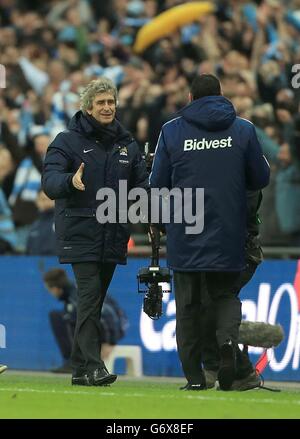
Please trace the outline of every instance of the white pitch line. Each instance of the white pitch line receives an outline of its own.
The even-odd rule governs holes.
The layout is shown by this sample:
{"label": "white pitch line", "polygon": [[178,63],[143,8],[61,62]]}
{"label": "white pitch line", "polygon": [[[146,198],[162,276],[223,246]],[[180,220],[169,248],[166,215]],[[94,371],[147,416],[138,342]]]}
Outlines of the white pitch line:
{"label": "white pitch line", "polygon": [[[158,394],[154,397],[161,399],[181,399],[179,400],[187,399],[207,401],[239,402],[244,404],[249,402],[250,403],[276,404],[280,405],[289,404],[300,405],[300,400],[290,400],[278,399],[266,398],[262,399],[252,398],[228,398],[220,396],[211,396],[191,395],[181,394],[177,396],[175,395]],[[0,392],[5,392],[42,393],[56,394],[79,395],[94,395],[104,397],[102,396],[132,397],[151,398],[155,395],[151,394],[137,393],[130,393],[100,392],[83,391],[61,390],[43,390],[28,388],[0,388]]]}

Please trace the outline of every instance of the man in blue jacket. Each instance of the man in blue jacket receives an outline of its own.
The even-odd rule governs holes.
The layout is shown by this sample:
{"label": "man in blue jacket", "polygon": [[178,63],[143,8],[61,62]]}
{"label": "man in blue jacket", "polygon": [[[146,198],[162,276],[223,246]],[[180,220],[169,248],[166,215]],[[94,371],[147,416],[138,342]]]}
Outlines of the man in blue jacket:
{"label": "man in blue jacket", "polygon": [[126,180],[128,190],[134,187],[148,188],[148,175],[137,144],[116,118],[117,90],[113,83],[104,77],[89,83],[81,94],[81,110],[77,112],[71,120],[67,130],[59,134],[49,146],[45,160],[42,181],[44,191],[51,199],[55,199],[55,226],[60,263],[71,263],[78,288],[78,300],[77,317],[71,358],[73,371],[72,384],[85,385],[106,385],[115,381],[117,376],[108,372],[103,361],[99,357],[101,334],[99,319],[105,295],[117,264],[126,264],[127,246],[129,235],[128,224],[118,222],[119,212],[117,207],[117,222],[97,222],[96,211],[100,203],[96,198],[97,190],[109,187],[118,196],[119,180]]}
{"label": "man in blue jacket", "polygon": [[204,207],[200,214],[204,215],[204,226],[202,231],[192,234],[187,232],[187,221],[178,222],[171,219],[170,223],[166,224],[168,264],[174,271],[176,310],[176,335],[179,355],[188,384],[187,389],[200,390],[207,388],[201,364],[202,333],[201,328],[206,290],[216,309],[216,333],[221,359],[218,375],[221,390],[230,390],[235,376],[235,348],[237,344],[239,327],[241,320],[241,301],[231,288],[245,267],[246,209],[246,190],[259,190],[269,183],[269,165],[264,157],[252,123],[236,116],[234,108],[230,101],[222,96],[220,82],[215,76],[206,74],[195,77],[190,90],[190,103],[180,111],[179,116],[164,125],[159,136],[150,180],[151,188],[178,188],[182,191],[187,188],[192,188],[192,199],[183,199],[184,203],[196,205],[197,188],[204,188]]}

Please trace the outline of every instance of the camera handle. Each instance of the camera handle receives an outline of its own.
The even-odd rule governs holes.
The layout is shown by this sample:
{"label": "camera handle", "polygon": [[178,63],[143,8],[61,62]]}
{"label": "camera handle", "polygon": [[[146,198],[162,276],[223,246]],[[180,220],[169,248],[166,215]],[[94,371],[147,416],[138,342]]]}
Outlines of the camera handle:
{"label": "camera handle", "polygon": [[151,261],[151,266],[159,266],[159,259],[160,239],[160,232],[158,228],[154,225],[149,225],[149,234],[152,248]]}

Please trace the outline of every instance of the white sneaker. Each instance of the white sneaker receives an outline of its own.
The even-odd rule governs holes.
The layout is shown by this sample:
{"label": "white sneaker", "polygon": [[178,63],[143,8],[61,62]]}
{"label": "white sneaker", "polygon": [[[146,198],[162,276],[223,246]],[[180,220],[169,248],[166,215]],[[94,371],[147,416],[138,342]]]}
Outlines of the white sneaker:
{"label": "white sneaker", "polygon": [[216,384],[217,378],[217,371],[209,370],[204,369],[204,372],[206,381],[206,385],[208,389],[214,388]]}
{"label": "white sneaker", "polygon": [[230,390],[239,391],[244,391],[253,389],[261,387],[261,380],[260,378],[255,371],[252,371],[248,376],[242,379],[238,380],[234,380]]}
{"label": "white sneaker", "polygon": [[5,365],[0,364],[0,374],[4,372],[7,368],[7,366]]}

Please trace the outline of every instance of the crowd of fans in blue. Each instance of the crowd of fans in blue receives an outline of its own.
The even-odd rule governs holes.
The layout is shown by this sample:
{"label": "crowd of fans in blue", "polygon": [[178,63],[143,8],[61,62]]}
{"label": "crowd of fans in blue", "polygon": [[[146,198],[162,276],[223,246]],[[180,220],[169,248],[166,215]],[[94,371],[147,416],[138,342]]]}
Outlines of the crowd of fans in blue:
{"label": "crowd of fans in blue", "polygon": [[[137,33],[142,26],[167,9],[187,2],[174,0],[100,0],[37,1],[33,0],[0,0],[0,64],[5,67],[6,79],[5,88],[0,88],[0,254],[55,255],[55,244],[53,218],[53,203],[41,190],[41,173],[45,154],[49,144],[58,133],[66,128],[71,117],[79,109],[79,92],[86,84],[100,76],[105,76],[113,80],[119,91],[118,118],[133,135],[142,149],[146,141],[154,151],[161,125],[174,117],[175,113],[187,103],[188,84],[195,73],[211,73],[220,77],[224,95],[232,101],[239,116],[249,119],[254,123],[265,154],[271,165],[271,184],[263,191],[264,200],[261,210],[261,240],[264,245],[300,246],[300,118],[299,113],[300,85],[294,65],[300,65],[300,0],[215,0],[216,12],[200,18],[157,41],[139,55],[134,52],[133,47]],[[141,231],[144,227],[138,226],[133,230]]]}

